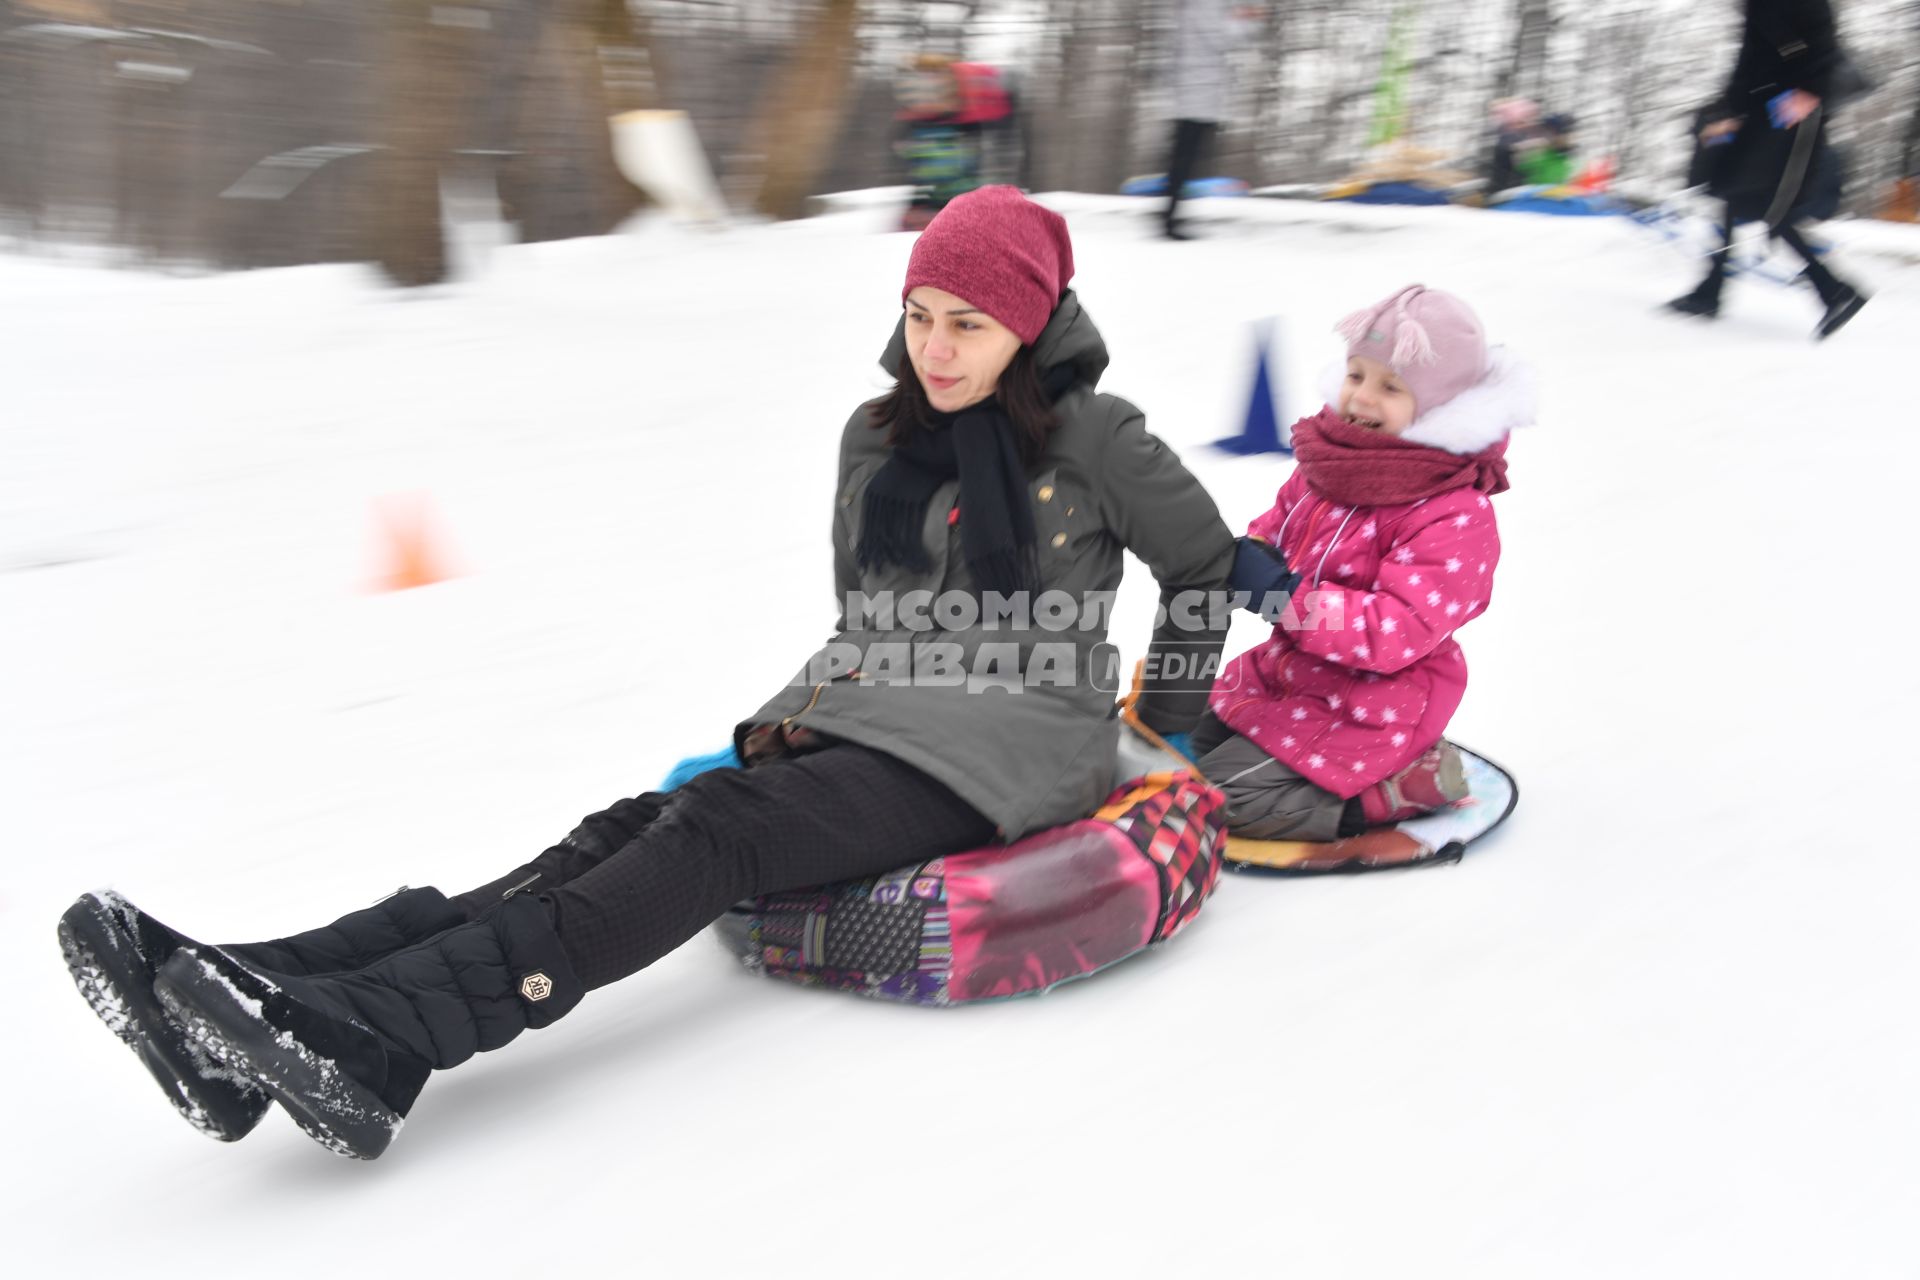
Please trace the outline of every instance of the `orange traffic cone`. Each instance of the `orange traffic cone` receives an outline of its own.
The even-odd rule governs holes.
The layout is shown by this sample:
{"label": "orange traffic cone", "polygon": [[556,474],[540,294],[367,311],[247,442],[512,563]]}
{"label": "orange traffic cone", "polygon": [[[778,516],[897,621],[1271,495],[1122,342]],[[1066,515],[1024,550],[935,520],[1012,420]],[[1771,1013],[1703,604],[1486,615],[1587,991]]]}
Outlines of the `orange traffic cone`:
{"label": "orange traffic cone", "polygon": [[391,496],[377,500],[375,506],[382,533],[383,572],[374,588],[379,591],[398,591],[434,584],[452,576],[438,553],[429,527],[428,502],[424,495]]}

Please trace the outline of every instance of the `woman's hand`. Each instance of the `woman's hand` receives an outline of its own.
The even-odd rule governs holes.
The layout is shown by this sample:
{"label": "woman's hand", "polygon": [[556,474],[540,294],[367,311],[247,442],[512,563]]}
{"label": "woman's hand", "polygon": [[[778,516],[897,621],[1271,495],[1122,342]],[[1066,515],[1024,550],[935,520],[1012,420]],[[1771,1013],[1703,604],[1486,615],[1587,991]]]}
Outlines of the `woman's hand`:
{"label": "woman's hand", "polygon": [[1821,106],[1821,99],[1816,95],[1797,88],[1778,95],[1769,101],[1768,107],[1770,117],[1775,127],[1785,129],[1797,126]]}
{"label": "woman's hand", "polygon": [[1709,123],[1700,130],[1699,136],[1702,143],[1711,145],[1737,132],[1742,122],[1740,118],[1734,117]]}

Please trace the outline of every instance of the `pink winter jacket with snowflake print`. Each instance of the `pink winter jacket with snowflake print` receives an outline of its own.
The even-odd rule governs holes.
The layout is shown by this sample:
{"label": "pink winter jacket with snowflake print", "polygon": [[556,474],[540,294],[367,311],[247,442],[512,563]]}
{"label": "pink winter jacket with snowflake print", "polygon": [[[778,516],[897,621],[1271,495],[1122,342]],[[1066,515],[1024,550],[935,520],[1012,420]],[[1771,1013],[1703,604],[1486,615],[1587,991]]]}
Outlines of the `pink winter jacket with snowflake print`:
{"label": "pink winter jacket with snowflake print", "polygon": [[[1346,799],[1400,771],[1441,738],[1465,691],[1468,667],[1453,632],[1487,609],[1501,547],[1492,502],[1470,486],[1402,505],[1346,507],[1317,495],[1298,469],[1281,488],[1274,507],[1250,523],[1248,533],[1275,545],[1301,579],[1290,606],[1268,640],[1229,662],[1211,695],[1212,710],[1226,725],[1314,783]],[[1533,417],[1530,380],[1519,364],[1497,349],[1488,379],[1418,421],[1402,438],[1468,455],[1487,448]]]}

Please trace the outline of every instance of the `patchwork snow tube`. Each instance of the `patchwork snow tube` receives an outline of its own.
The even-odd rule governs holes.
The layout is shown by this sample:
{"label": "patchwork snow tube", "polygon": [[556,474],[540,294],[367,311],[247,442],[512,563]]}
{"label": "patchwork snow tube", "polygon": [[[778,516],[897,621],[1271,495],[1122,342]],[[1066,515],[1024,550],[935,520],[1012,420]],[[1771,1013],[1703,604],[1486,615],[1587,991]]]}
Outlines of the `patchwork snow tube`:
{"label": "patchwork snow tube", "polygon": [[1094,816],[1005,844],[987,846],[913,865],[878,877],[763,897],[737,905],[714,926],[723,944],[755,972],[800,984],[925,1005],[949,1005],[1035,993],[1100,970],[1177,934],[1194,919],[1218,882],[1225,839],[1223,798],[1193,772],[1153,772],[1121,784]]}

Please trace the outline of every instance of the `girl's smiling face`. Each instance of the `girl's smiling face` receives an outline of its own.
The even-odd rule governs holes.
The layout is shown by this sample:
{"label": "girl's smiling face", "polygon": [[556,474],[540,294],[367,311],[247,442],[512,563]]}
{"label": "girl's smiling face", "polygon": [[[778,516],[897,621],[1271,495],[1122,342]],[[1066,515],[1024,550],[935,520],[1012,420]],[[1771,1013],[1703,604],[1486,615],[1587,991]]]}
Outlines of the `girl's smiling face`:
{"label": "girl's smiling face", "polygon": [[912,289],[905,301],[905,331],[908,356],[933,409],[951,413],[984,400],[995,392],[1000,377],[1022,345],[1018,336],[992,317],[952,294],[923,284]]}
{"label": "girl's smiling face", "polygon": [[1341,414],[1356,424],[1397,436],[1406,431],[1413,421],[1417,408],[1413,396],[1404,382],[1389,365],[1363,356],[1349,357],[1337,408]]}

